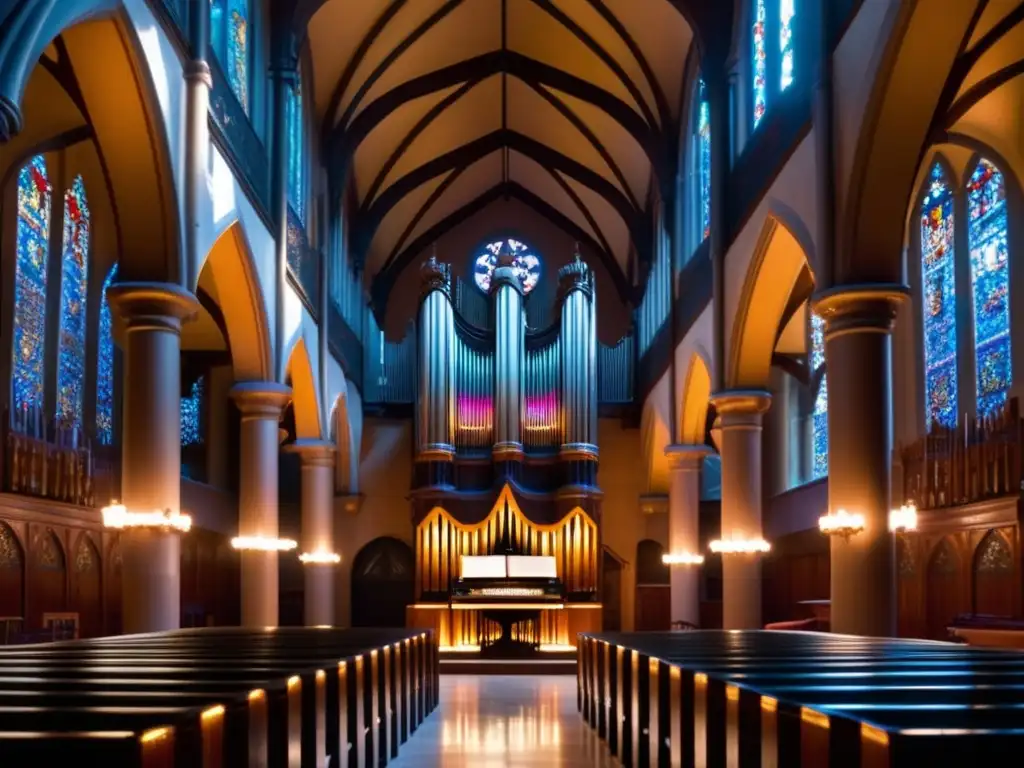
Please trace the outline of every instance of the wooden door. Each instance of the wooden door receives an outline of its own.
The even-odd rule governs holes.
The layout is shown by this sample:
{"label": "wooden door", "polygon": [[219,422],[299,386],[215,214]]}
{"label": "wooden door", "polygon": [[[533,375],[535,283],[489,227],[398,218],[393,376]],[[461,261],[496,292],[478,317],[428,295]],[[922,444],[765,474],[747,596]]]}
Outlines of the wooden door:
{"label": "wooden door", "polygon": [[79,637],[94,637],[103,634],[101,561],[98,551],[87,534],[82,533],[79,537],[75,548],[73,576],[71,582],[72,592],[71,601],[71,609],[79,614]]}
{"label": "wooden door", "polygon": [[638,585],[636,591],[635,631],[666,631],[670,629],[671,618],[670,589],[669,585]]}
{"label": "wooden door", "polygon": [[973,563],[974,613],[980,615],[1012,617],[1017,615],[1017,602],[1016,569],[1012,549],[1007,537],[999,530],[991,530],[986,534],[977,547]]}

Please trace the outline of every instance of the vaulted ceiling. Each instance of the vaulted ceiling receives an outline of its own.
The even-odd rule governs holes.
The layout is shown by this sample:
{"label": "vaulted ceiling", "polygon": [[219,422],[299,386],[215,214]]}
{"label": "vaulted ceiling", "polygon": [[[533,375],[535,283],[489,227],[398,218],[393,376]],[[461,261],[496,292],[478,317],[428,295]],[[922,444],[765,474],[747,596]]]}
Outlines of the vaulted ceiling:
{"label": "vaulted ceiling", "polygon": [[694,39],[692,28],[673,0],[403,0],[368,2],[327,0],[311,16],[308,27],[313,97],[325,160],[336,181],[340,179],[353,197],[349,247],[374,279],[374,295],[384,295],[402,269],[435,240],[495,199],[515,198],[534,208],[597,254],[626,298],[630,260],[649,260],[652,229],[649,207],[653,197],[669,198],[673,189],[687,57]]}

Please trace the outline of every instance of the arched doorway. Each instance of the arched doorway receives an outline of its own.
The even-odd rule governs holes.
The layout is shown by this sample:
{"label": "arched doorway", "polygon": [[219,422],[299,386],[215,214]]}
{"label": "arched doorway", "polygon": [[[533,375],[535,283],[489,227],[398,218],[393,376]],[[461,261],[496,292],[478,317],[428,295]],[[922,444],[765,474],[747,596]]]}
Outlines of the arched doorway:
{"label": "arched doorway", "polygon": [[1011,546],[1000,530],[990,530],[980,542],[976,550],[973,565],[973,581],[974,591],[973,610],[974,614],[1010,617],[1015,616],[1017,603],[1016,590],[1016,570],[1014,557]]}
{"label": "arched doorway", "polygon": [[0,644],[9,642],[13,633],[18,632],[23,622],[18,620],[23,617],[24,561],[23,551],[12,528],[5,523],[0,522],[0,619],[7,619],[11,621],[0,621]]}
{"label": "arched doorway", "polygon": [[663,546],[655,541],[646,539],[639,542],[637,547],[636,570],[637,577],[635,615],[635,631],[649,631],[668,630],[670,626],[670,576],[668,567],[662,562]]}
{"label": "arched doorway", "polygon": [[79,614],[79,632],[81,637],[93,637],[103,634],[101,595],[101,564],[98,550],[87,535],[82,534],[78,539],[74,552],[74,575],[72,581],[72,610]]}
{"label": "arched doorway", "polygon": [[947,627],[954,618],[964,610],[963,589],[963,577],[960,558],[954,542],[950,537],[945,537],[935,548],[929,561],[927,572],[926,624],[928,638],[944,640],[948,638]]}
{"label": "arched doorway", "polygon": [[414,554],[406,543],[392,537],[381,537],[370,542],[359,551],[354,561],[351,587],[352,627],[405,627],[406,606],[413,602],[415,589],[414,574]]}
{"label": "arched doorway", "polygon": [[43,614],[51,612],[65,612],[67,592],[67,573],[65,552],[57,536],[51,528],[38,532],[33,550],[31,583],[32,589],[31,601],[32,617],[26,617],[26,629],[42,627]]}

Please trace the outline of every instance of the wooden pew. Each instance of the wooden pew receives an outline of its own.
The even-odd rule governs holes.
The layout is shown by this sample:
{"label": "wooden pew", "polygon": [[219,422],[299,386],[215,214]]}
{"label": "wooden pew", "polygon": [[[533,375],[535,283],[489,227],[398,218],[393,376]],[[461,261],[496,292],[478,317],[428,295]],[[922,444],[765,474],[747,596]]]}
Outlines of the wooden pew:
{"label": "wooden pew", "polygon": [[670,765],[744,766],[874,766],[943,765],[951,753],[966,749],[974,759],[996,759],[1003,750],[1024,746],[1018,723],[1024,710],[1024,656],[944,644],[779,632],[709,632],[588,635],[581,640],[577,671],[581,714],[625,766]]}
{"label": "wooden pew", "polygon": [[[162,765],[160,759],[193,766],[243,765],[308,766],[345,765],[356,768],[387,763],[437,702],[437,642],[431,635],[403,630],[282,630],[255,632],[234,629],[198,630],[51,644],[0,651],[0,748],[9,747],[30,762],[36,753],[110,755],[109,764]],[[105,714],[118,707],[116,722]],[[146,720],[155,713],[162,725]],[[53,738],[30,737],[29,732]]]}

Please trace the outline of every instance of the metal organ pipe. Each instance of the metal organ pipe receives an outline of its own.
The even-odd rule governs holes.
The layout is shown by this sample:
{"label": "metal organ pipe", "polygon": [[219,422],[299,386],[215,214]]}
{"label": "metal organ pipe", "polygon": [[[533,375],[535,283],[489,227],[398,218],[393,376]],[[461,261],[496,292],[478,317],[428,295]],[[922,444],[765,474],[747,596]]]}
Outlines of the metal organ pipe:
{"label": "metal organ pipe", "polygon": [[495,309],[494,418],[495,423],[493,453],[495,459],[508,459],[520,457],[522,453],[522,372],[524,358],[525,326],[522,308],[523,299],[522,286],[515,268],[511,251],[504,249],[498,258],[498,265],[493,274],[492,281]]}
{"label": "metal organ pipe", "polygon": [[419,456],[424,459],[450,459],[454,454],[453,438],[455,415],[454,386],[455,382],[454,317],[449,294],[450,274],[448,265],[439,263],[433,255],[423,266],[421,273],[423,289],[420,308],[419,337],[419,390],[417,420],[417,441]]}
{"label": "metal organ pipe", "polygon": [[559,276],[561,302],[561,380],[562,452],[581,452],[596,456],[597,382],[596,373],[597,351],[595,305],[592,273],[577,253],[575,261],[560,269]]}

